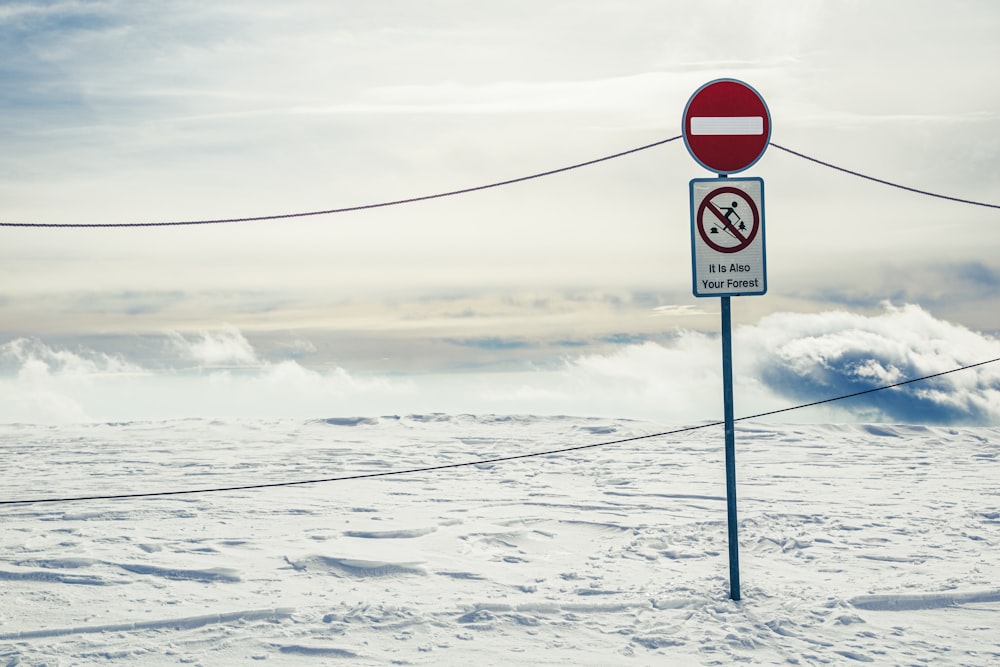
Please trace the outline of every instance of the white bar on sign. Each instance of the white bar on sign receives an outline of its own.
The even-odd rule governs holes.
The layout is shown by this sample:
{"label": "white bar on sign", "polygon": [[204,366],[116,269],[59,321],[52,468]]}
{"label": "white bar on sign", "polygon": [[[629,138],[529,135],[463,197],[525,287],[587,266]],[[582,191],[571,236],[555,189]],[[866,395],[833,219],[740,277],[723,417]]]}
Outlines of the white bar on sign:
{"label": "white bar on sign", "polygon": [[764,131],[764,118],[759,116],[740,116],[736,117],[691,117],[691,135],[761,135]]}

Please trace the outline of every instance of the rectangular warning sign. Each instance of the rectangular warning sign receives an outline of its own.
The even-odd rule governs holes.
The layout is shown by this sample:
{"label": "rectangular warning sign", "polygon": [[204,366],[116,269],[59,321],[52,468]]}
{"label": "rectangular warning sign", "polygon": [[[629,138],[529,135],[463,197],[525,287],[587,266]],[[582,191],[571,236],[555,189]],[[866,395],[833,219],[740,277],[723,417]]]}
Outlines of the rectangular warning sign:
{"label": "rectangular warning sign", "polygon": [[763,180],[759,178],[714,178],[710,179],[693,179],[690,183],[693,292],[696,297],[763,295],[767,291],[764,223]]}

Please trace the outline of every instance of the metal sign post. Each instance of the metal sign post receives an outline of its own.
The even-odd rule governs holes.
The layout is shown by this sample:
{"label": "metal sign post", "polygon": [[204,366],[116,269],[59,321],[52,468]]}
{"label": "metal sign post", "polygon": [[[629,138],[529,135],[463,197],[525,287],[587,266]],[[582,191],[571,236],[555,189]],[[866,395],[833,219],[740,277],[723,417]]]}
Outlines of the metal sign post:
{"label": "metal sign post", "polygon": [[703,85],[689,99],[683,115],[682,132],[688,151],[698,164],[718,174],[716,179],[695,179],[690,182],[692,258],[692,290],[695,297],[720,297],[722,353],[730,597],[734,601],[741,600],[739,560],[735,452],[735,423],[733,394],[731,296],[763,295],[767,289],[764,226],[763,180],[758,178],[728,178],[729,174],[743,171],[758,161],[769,143],[771,124],[769,111],[761,96],[749,85],[733,79],[720,79]]}
{"label": "metal sign post", "polygon": [[722,296],[721,301],[721,323],[725,443],[725,462],[727,497],[727,512],[730,590],[730,599],[737,601],[741,599],[740,584],[736,482],[735,451],[735,425],[733,391],[731,319],[730,296]]}

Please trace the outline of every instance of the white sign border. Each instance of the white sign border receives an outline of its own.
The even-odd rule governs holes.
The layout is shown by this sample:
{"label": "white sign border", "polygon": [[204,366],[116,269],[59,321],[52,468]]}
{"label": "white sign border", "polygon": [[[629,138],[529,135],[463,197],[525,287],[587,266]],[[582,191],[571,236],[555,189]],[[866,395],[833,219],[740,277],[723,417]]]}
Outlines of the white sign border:
{"label": "white sign border", "polygon": [[[756,177],[718,177],[716,178],[700,178],[692,179],[689,184],[691,232],[692,292],[695,297],[703,298],[710,297],[757,296],[767,294],[767,270],[765,232],[764,183],[762,178]],[[706,278],[698,274],[697,261],[697,242],[696,237],[699,233],[697,227],[697,207],[701,202],[695,202],[695,183],[712,183],[721,187],[747,181],[753,181],[759,184],[760,190],[760,201],[755,203],[759,206],[760,226],[758,232],[761,256],[761,277],[762,287],[753,291],[712,292],[706,293],[699,291],[699,278]],[[732,261],[738,261],[740,252],[731,254]],[[758,243],[756,238],[754,244]]]}

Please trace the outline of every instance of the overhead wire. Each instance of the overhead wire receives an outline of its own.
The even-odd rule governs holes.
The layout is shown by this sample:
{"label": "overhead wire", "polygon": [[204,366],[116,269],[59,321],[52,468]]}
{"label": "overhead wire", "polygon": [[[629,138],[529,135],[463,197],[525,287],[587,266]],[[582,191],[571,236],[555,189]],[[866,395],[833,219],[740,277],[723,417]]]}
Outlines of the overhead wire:
{"label": "overhead wire", "polygon": [[[17,228],[91,229],[106,228],[140,228],[194,226],[273,221],[347,213],[410,204],[476,192],[519,183],[573,170],[633,154],[676,141],[684,135],[679,135],[634,148],[578,163],[541,172],[486,184],[426,195],[323,210],[266,215],[210,219],[142,222],[76,223],[12,222],[0,221],[0,227]],[[810,162],[857,177],[917,194],[975,206],[1000,209],[1000,204],[976,201],[933,192],[912,187],[839,166],[770,141],[770,146]]]}
{"label": "overhead wire", "polygon": [[937,193],[908,186],[882,179],[853,170],[838,166],[780,145],[770,141],[769,145],[795,156],[812,162],[850,175],[914,193],[941,199],[982,207],[1000,209],[1000,204],[995,204],[966,199]]}
{"label": "overhead wire", "polygon": [[[264,483],[195,489],[83,496],[0,501],[0,506],[80,502],[85,501],[137,499],[267,489],[398,476],[494,464],[612,446],[642,440],[673,435],[723,425],[724,421],[714,421],[707,423],[654,433],[601,442],[528,453],[431,466],[294,481]],[[899,387],[998,362],[999,357],[948,370],[812,402],[735,418],[736,423],[834,402]]]}
{"label": "overhead wire", "polygon": [[246,217],[198,220],[157,222],[113,223],[14,223],[0,222],[0,227],[69,228],[126,228],[187,226],[269,221],[347,213],[414,203],[476,192],[540,178],[596,164],[642,151],[678,140],[682,135],[680,135],[591,160],[524,176],[482,185],[464,188],[440,193],[354,206],[315,211]]}

